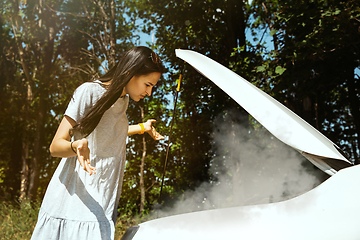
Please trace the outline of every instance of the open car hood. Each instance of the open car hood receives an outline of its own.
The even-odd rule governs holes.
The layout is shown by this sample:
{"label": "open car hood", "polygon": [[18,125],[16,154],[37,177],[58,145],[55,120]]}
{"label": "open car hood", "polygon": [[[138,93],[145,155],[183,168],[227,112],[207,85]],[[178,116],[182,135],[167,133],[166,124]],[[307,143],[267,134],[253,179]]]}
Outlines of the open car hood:
{"label": "open car hood", "polygon": [[189,50],[184,50],[176,49],[176,56],[192,66],[199,72],[213,82],[232,98],[270,132],[281,141],[297,150],[315,165],[323,171],[330,175],[334,174],[340,169],[351,166],[352,164],[335,144],[321,133],[293,112],[273,98],[243,78],[224,66],[209,58],[199,53]]}

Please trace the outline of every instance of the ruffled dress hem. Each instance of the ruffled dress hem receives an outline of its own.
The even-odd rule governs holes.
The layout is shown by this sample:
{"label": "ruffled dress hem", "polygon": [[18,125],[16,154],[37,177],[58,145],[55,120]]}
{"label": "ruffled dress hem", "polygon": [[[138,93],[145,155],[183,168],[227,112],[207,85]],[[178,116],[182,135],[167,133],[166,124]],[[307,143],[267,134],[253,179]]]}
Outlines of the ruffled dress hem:
{"label": "ruffled dress hem", "polygon": [[37,224],[35,228],[31,240],[86,240],[91,239],[108,240],[112,240],[115,232],[115,228],[113,220],[103,221],[83,221],[54,217],[45,212],[43,209],[40,209]]}

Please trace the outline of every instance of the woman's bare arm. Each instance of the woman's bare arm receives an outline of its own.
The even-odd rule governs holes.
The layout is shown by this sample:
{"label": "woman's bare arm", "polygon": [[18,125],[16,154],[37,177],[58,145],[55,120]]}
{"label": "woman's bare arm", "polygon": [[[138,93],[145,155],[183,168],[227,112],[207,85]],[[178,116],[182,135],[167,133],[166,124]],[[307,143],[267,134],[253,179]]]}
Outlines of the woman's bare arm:
{"label": "woman's bare arm", "polygon": [[79,161],[81,165],[90,175],[95,174],[96,169],[90,165],[90,158],[89,160],[90,152],[86,138],[74,141],[71,145],[71,137],[68,131],[74,127],[76,123],[71,117],[65,116],[62,120],[59,126],[50,146],[50,152],[53,157],[72,157],[77,155]]}
{"label": "woman's bare arm", "polygon": [[[144,123],[143,122],[144,128],[144,132],[146,132],[155,140],[160,140],[164,139],[164,136],[163,136],[156,131],[156,129],[151,125],[157,121],[153,119],[151,119]],[[136,124],[138,125],[130,125],[128,129],[128,136],[130,135],[137,134],[141,133],[141,129],[140,125]]]}

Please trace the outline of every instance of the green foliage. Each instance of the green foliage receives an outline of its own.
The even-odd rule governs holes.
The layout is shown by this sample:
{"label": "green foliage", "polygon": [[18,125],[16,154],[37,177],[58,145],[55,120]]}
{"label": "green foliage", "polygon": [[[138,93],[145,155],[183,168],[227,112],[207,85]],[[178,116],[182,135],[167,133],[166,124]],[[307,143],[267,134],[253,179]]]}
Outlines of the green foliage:
{"label": "green foliage", "polygon": [[[358,151],[360,138],[357,132],[360,128],[359,100],[358,96],[360,89],[359,77],[353,73],[359,66],[359,31],[360,23],[357,19],[359,18],[359,3],[355,1],[316,1],[304,5],[300,0],[291,5],[285,1],[279,1],[280,5],[274,26],[279,32],[278,36],[280,46],[277,65],[286,66],[286,71],[274,79],[274,95],[286,102],[288,106],[343,148],[351,156],[353,161],[359,161]],[[305,108],[308,103],[312,105]]]}
{"label": "green foliage", "polygon": [[4,201],[0,203],[0,239],[17,239],[21,240],[30,239],[32,233],[36,223],[37,219],[38,212],[40,208],[40,203],[30,203],[25,201],[21,203],[9,202]]}
{"label": "green foliage", "polygon": [[[0,68],[7,71],[0,71],[0,136],[7,136],[0,139],[0,189],[8,198],[17,199],[20,193],[20,183],[27,166],[29,171],[25,181],[29,187],[30,176],[35,176],[39,183],[34,185],[37,193],[42,195],[59,160],[51,158],[47,150],[73,91],[81,83],[106,71],[123,52],[138,42],[137,29],[149,33],[155,29],[157,42],[152,49],[159,52],[169,71],[159,82],[152,97],[138,103],[130,102],[128,112],[130,123],[134,124],[152,118],[157,119],[156,128],[162,135],[169,136],[169,124],[174,116],[175,120],[162,198],[159,199],[167,141],[157,142],[146,136],[146,158],[144,168],[145,200],[144,213],[139,213],[140,197],[140,164],[143,148],[141,135],[131,136],[128,141],[127,165],[119,208],[119,218],[117,226],[117,238],[129,226],[144,220],[133,216],[151,213],[157,203],[170,206],[189,189],[194,189],[203,183],[219,184],[217,172],[227,174],[226,186],[237,187],[232,181],[237,175],[226,162],[232,158],[232,149],[218,139],[222,134],[233,136],[244,134],[245,142],[256,141],[262,127],[221,90],[187,64],[175,58],[174,49],[180,48],[195,50],[208,56],[233,70],[283,103],[343,148],[355,161],[359,160],[360,122],[359,101],[360,81],[354,70],[359,68],[359,34],[360,14],[358,1],[336,1],[326,0],[316,1],[254,0],[252,4],[234,0],[190,1],[177,0],[117,1],[112,12],[110,1],[63,1],[49,0],[41,7],[41,1],[1,1],[0,34]],[[12,221],[0,221],[7,237],[16,238],[15,234],[30,233],[35,214],[25,214],[23,208],[4,204],[1,217]],[[172,112],[177,80],[181,72],[183,77],[176,116]],[[16,216],[31,219],[29,229],[15,221]],[[278,146],[270,140],[265,145],[275,152]],[[238,131],[237,125],[243,126],[250,131]],[[140,107],[144,109],[145,119],[141,118]],[[229,126],[219,132],[218,126]],[[266,43],[271,38],[272,45]]]}

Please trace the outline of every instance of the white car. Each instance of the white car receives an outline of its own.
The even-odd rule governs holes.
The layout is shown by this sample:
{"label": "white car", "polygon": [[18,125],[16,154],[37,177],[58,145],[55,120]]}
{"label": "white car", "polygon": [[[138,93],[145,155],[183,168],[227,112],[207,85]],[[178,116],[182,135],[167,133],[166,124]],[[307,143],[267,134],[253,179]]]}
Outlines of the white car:
{"label": "white car", "polygon": [[205,76],[211,80],[227,93],[277,138],[298,151],[320,169],[332,176],[316,188],[290,200],[276,203],[202,211],[172,216],[149,221],[129,228],[122,239],[127,240],[186,240],[200,240],[239,239],[294,240],[360,240],[360,234],[359,220],[360,216],[360,191],[355,190],[359,188],[360,176],[360,166],[354,166],[343,154],[336,145],[294,113],[271,97],[247,81],[223,66],[201,54],[187,50],[176,50],[177,56],[191,65]]}

